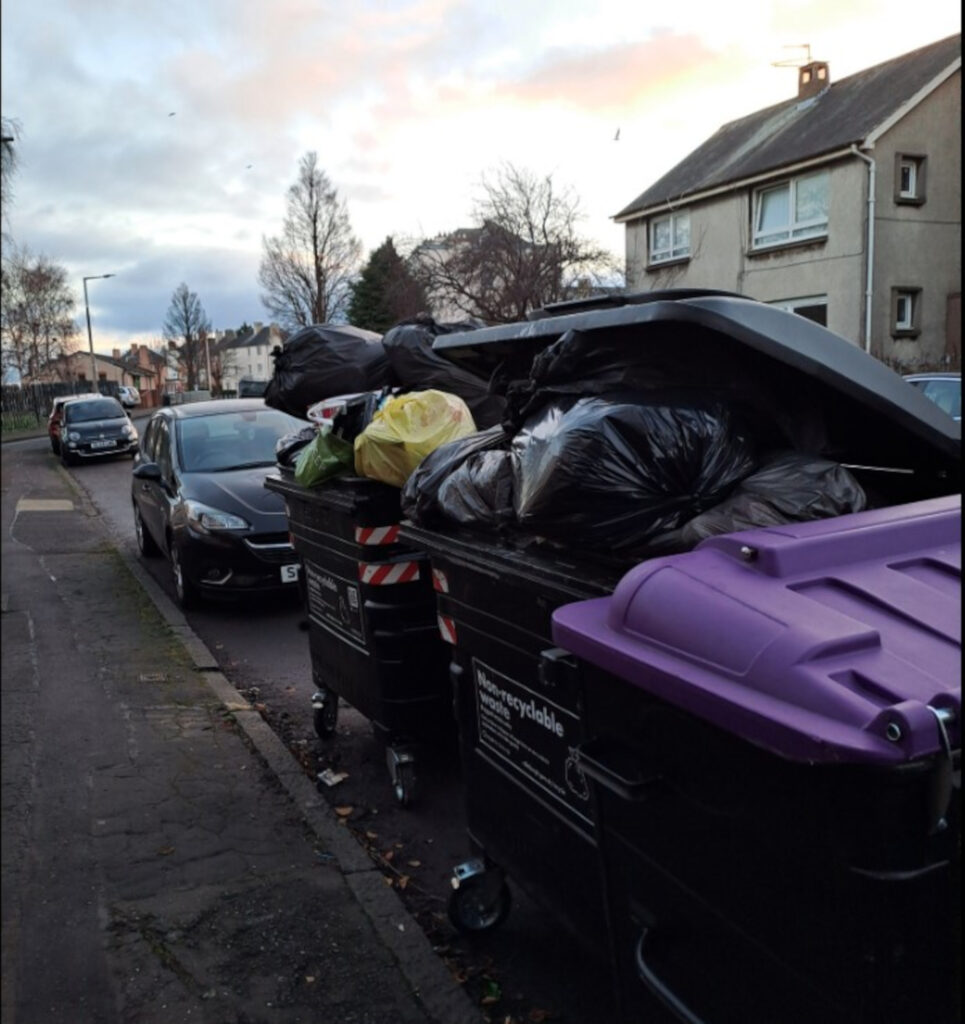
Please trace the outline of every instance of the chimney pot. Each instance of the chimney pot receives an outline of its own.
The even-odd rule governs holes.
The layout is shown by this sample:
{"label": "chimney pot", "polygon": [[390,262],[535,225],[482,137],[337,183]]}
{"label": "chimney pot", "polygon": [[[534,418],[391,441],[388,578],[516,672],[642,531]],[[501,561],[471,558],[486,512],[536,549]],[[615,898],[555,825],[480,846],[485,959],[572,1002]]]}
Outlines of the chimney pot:
{"label": "chimney pot", "polygon": [[815,96],[830,86],[830,75],[828,62],[812,61],[799,68],[799,76],[798,99],[802,100]]}

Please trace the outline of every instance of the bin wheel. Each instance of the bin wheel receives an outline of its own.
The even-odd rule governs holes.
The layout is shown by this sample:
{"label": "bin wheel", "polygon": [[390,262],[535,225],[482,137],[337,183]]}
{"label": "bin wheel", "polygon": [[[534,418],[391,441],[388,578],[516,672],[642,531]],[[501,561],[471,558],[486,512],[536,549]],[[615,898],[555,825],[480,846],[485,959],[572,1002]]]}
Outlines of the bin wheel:
{"label": "bin wheel", "polygon": [[507,884],[503,881],[493,894],[491,885],[483,875],[463,881],[458,888],[453,890],[449,897],[447,908],[449,918],[454,927],[461,932],[480,932],[494,928],[505,920],[511,910],[511,893]]}
{"label": "bin wheel", "polygon": [[338,719],[338,698],[334,693],[328,693],[321,707],[314,708],[313,721],[316,734],[321,738],[329,738],[335,733]]}
{"label": "bin wheel", "polygon": [[393,790],[398,803],[403,807],[410,807],[415,797],[416,789],[415,764],[409,760],[396,765],[393,782]]}

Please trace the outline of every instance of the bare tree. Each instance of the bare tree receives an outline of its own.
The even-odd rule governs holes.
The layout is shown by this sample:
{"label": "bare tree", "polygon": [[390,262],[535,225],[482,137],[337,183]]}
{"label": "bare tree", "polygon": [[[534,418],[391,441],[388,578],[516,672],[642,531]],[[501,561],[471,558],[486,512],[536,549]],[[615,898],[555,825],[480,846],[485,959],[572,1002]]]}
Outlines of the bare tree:
{"label": "bare tree", "polygon": [[17,120],[3,116],[0,120],[2,127],[2,135],[0,135],[0,209],[4,223],[6,223],[9,205],[13,198],[12,181],[18,166],[18,155],[15,145],[19,138],[20,132],[20,124]]}
{"label": "bare tree", "polygon": [[237,367],[237,349],[230,347],[230,342],[234,340],[233,336],[221,339],[217,344],[210,343],[209,352],[211,379],[210,385],[213,395],[221,395],[224,390],[225,378],[233,373]]}
{"label": "bare tree", "polygon": [[0,271],[0,329],[3,370],[15,369],[22,380],[54,372],[58,359],[75,348],[74,341],[78,331],[74,319],[76,300],[68,284],[66,269],[42,255],[33,256],[27,248],[14,246],[5,252]]}
{"label": "bare tree", "polygon": [[522,320],[530,310],[572,297],[576,288],[620,274],[614,255],[577,233],[582,216],[579,201],[570,189],[557,187],[552,175],[539,176],[507,163],[482,178],[480,196],[472,209],[475,226],[420,243],[412,253],[413,268],[430,294],[434,307],[495,323]]}
{"label": "bare tree", "polygon": [[190,291],[186,283],[182,282],[174,291],[163,325],[163,333],[166,341],[174,341],[178,346],[179,358],[185,369],[187,390],[196,390],[201,369],[205,365],[205,340],[211,329],[211,324],[196,293]]}
{"label": "bare tree", "polygon": [[264,254],[259,269],[259,284],[265,289],[260,299],[275,320],[288,329],[343,319],[350,296],[350,283],[361,256],[361,244],[352,233],[346,206],[324,172],[318,166],[316,152],[308,152],[301,158],[297,180],[288,190],[287,209],[281,235],[263,239]]}

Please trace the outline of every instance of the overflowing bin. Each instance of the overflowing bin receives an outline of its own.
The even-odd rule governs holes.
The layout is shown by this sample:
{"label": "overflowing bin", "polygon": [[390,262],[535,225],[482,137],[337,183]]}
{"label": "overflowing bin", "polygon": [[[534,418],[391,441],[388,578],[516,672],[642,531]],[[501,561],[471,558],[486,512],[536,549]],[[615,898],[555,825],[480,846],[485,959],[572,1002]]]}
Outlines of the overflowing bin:
{"label": "overflowing bin", "polygon": [[577,759],[578,746],[587,738],[578,692],[564,666],[553,663],[551,613],[562,604],[611,592],[627,566],[579,559],[560,551],[552,558],[465,532],[442,533],[403,523],[403,537],[429,555],[436,594],[439,632],[450,646],[454,699],[463,766],[464,796],[472,858],[456,868],[457,887],[450,898],[449,913],[454,925],[463,930],[482,930],[498,922],[508,910],[509,891],[502,876],[508,874],[596,954],[605,954],[607,927],[589,786]]}
{"label": "overflowing bin", "polygon": [[563,606],[553,613],[553,641],[577,657],[573,684],[582,696],[580,766],[595,794],[597,832],[623,1020],[650,1020],[661,1005],[677,1020],[717,1024],[834,1022],[838,1024],[949,1024],[960,1019],[960,982],[961,500],[956,496],[812,523],[713,538],[689,553],[643,563],[624,577],[611,596]]}
{"label": "overflowing bin", "polygon": [[[827,852],[849,840],[869,852],[915,830],[906,817],[923,794],[937,794],[957,772],[952,701],[942,697],[927,714],[933,739],[947,734],[948,744],[888,770],[857,759],[834,777],[836,764],[783,759],[706,722],[697,727],[678,710],[648,732],[633,729],[649,698],[618,676],[575,656],[555,631],[554,617],[563,606],[606,601],[633,573],[662,563],[671,544],[621,550],[587,545],[588,534],[529,536],[522,522],[487,531],[465,523],[403,520],[400,537],[430,557],[441,634],[449,646],[472,858],[455,869],[449,915],[459,929],[491,928],[505,917],[509,904],[506,874],[553,914],[590,952],[612,958],[629,1021],[642,1003],[634,979],[649,970],[650,944],[665,941],[652,928],[625,961],[627,931],[640,939],[640,923],[665,916],[662,904],[652,912],[640,894],[689,907],[700,952],[739,972],[710,971],[693,1011],[668,982],[662,1003],[678,1020],[789,1023],[827,1009],[829,1019],[874,1020],[865,1010],[886,1003],[852,978],[849,966],[887,975],[881,956],[896,954],[879,927],[868,925],[883,943],[848,960],[825,951],[813,961],[805,956],[818,933],[817,906],[830,910],[839,891],[865,912],[884,874],[907,867],[871,857],[847,870]],[[778,426],[790,447],[821,452],[848,467],[869,495],[868,550],[891,543],[886,523],[898,506],[954,493],[959,486],[960,429],[888,369],[828,331],[796,315],[733,296],[689,293],[542,315],[534,320],[437,338],[433,347],[473,365],[512,363],[514,347],[540,353],[565,336],[583,345],[572,380],[552,379],[550,390],[578,397],[587,360],[599,352],[603,383],[648,387],[644,373],[622,374],[621,352],[650,349],[659,379],[741,400]],[[650,742],[693,770],[681,795],[668,794],[666,829],[637,828],[632,809],[650,802],[651,761],[631,762],[618,797],[603,782],[605,757],[640,756]],[[727,641],[749,656],[738,615],[725,625],[718,605],[699,591],[674,605],[679,640],[713,649]],[[948,866],[921,859],[906,869],[921,874],[922,903],[908,885],[906,919],[938,912],[937,879]],[[852,523],[861,523],[861,513],[808,525],[846,565]],[[879,682],[859,669],[841,683],[842,703],[876,701],[890,708]],[[889,588],[919,593],[934,572],[945,595],[948,569],[923,565],[889,579]],[[777,900],[785,900],[788,953],[768,930],[754,930]],[[819,864],[836,864],[833,886],[809,907],[806,890],[824,877],[805,847],[812,846]],[[840,811],[817,818],[812,830],[791,827],[797,811],[825,810],[822,799],[839,798]],[[825,943],[835,951],[864,933],[852,916]],[[838,616],[848,618],[853,582],[829,584]],[[958,826],[945,810],[935,840],[945,851]],[[694,889],[703,871],[724,896],[717,905]],[[782,989],[780,1005],[741,1001],[745,981],[749,1000]],[[740,971],[774,972],[774,987],[744,977]],[[714,979],[737,993],[734,1001],[707,990]],[[704,546],[743,545],[731,533]],[[775,661],[770,686],[776,688],[787,666]],[[830,981],[814,981],[810,965],[827,970]],[[849,641],[871,645],[873,627]],[[821,644],[802,649],[821,664]],[[796,525],[776,528],[775,537],[793,535]],[[627,729],[609,738],[614,717]],[[552,525],[550,504],[539,525]],[[852,992],[839,1004],[834,988]]]}
{"label": "overflowing bin", "polygon": [[387,765],[395,796],[404,807],[413,801],[416,790],[416,767],[420,746],[455,744],[447,650],[437,632],[434,596],[426,556],[399,539],[399,489],[368,478],[342,475],[313,488],[302,487],[288,470],[266,478],[266,486],[284,497],[294,548],[302,560],[315,694],[312,699],[316,731],[323,737],[335,733],[340,696],[370,721],[386,748]]}

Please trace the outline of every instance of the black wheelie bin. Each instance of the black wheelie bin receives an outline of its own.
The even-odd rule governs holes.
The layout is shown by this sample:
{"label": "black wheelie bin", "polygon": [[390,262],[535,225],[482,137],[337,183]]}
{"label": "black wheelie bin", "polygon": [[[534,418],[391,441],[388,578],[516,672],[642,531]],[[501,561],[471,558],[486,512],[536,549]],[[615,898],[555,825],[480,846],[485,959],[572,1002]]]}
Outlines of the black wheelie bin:
{"label": "black wheelie bin", "polygon": [[398,488],[366,478],[345,474],[308,489],[295,481],[292,471],[279,468],[279,474],[267,477],[265,486],[283,496],[294,548],[302,560],[315,694],[312,699],[316,730],[323,738],[335,733],[339,696],[368,719],[386,747],[387,766],[396,798],[405,807],[414,801],[416,789],[416,764],[420,745],[428,743],[438,747],[455,743],[447,651],[437,631],[434,595],[426,555],[399,539],[400,504]]}
{"label": "black wheelie bin", "polygon": [[622,1018],[626,1022],[667,1018],[690,1023],[952,1024],[960,1019],[961,498],[952,496],[813,522],[717,536],[690,552],[641,564],[624,578],[611,596],[561,607],[553,615],[554,641],[578,658],[573,685],[583,694],[583,729],[593,737],[578,750],[579,765],[592,784]]}
{"label": "black wheelie bin", "polygon": [[[509,908],[508,874],[595,955],[608,956],[613,932],[595,794],[580,752],[593,750],[594,733],[574,656],[553,639],[553,614],[561,605],[608,596],[631,567],[667,551],[658,544],[621,552],[586,543],[590,533],[548,543],[519,523],[494,531],[441,522],[418,522],[405,518],[400,536],[430,557],[441,632],[449,647],[461,755],[471,859],[455,868],[449,914],[456,928],[479,931],[501,922]],[[686,384],[759,402],[757,412],[787,434],[783,442],[807,451],[811,445],[848,466],[866,489],[871,505],[883,508],[951,493],[958,487],[959,426],[914,393],[899,376],[834,334],[802,318],[751,300],[717,294],[658,294],[654,298],[548,314],[528,321],[437,338],[434,344],[450,358],[482,364],[508,358],[515,344],[541,352],[568,336],[600,355],[606,380],[627,387],[619,362],[625,354],[653,353],[653,378],[661,386]],[[578,395],[587,363],[575,359],[572,381],[554,380],[551,390]],[[710,628],[694,607],[685,628],[697,634]],[[648,383],[638,375],[633,383],[646,389]]]}

